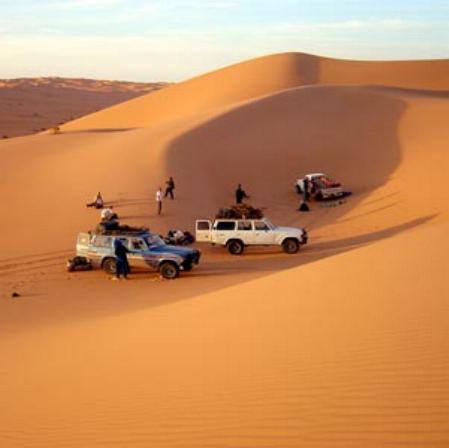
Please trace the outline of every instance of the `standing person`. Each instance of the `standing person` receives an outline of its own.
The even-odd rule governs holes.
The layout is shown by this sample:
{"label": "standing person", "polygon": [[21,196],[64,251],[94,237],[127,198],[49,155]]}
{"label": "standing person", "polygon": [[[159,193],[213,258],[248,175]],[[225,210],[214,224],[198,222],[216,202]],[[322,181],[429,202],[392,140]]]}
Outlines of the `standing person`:
{"label": "standing person", "polygon": [[157,211],[158,215],[161,215],[162,209],[162,187],[159,187],[159,188],[156,193],[156,195]]}
{"label": "standing person", "polygon": [[114,242],[114,250],[116,258],[116,277],[113,277],[112,280],[116,280],[120,279],[120,276],[123,275],[124,279],[128,279],[128,274],[130,270],[128,261],[127,257],[127,253],[131,252],[126,247],[121,240],[117,239]]}
{"label": "standing person", "polygon": [[241,204],[242,203],[244,198],[249,198],[249,197],[243,189],[241,184],[238,184],[237,190],[235,192],[236,203],[239,204]]}
{"label": "standing person", "polygon": [[165,192],[164,197],[167,197],[169,194],[172,201],[174,198],[173,190],[175,189],[175,185],[174,180],[172,176],[170,176],[169,180],[165,182],[167,186]]}
{"label": "standing person", "polygon": [[303,198],[304,202],[307,202],[309,199],[309,181],[306,176],[305,178],[304,176],[303,183]]}

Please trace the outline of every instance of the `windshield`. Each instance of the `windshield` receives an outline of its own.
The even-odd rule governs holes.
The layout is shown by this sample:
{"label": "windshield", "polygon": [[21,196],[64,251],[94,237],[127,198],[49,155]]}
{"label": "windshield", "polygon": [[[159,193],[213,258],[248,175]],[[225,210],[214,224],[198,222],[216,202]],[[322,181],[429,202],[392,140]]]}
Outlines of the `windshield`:
{"label": "windshield", "polygon": [[157,235],[155,234],[151,234],[144,237],[144,238],[150,248],[156,246],[161,246],[165,245],[164,241]]}
{"label": "windshield", "polygon": [[274,229],[277,227],[268,219],[264,218],[263,221],[267,224],[270,229]]}

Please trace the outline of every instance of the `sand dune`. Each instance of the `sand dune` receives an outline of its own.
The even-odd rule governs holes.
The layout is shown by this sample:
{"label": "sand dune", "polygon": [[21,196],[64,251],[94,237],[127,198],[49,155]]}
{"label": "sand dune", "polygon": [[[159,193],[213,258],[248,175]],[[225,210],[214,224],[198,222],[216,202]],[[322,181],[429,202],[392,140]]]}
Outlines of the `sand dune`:
{"label": "sand dune", "polygon": [[363,84],[386,85],[418,89],[446,90],[449,76],[449,64],[447,60],[437,61],[377,62],[346,61],[322,58],[300,53],[286,53],[263,57],[238,64],[177,84],[154,95],[141,97],[127,103],[75,121],[65,126],[67,130],[105,128],[128,128],[146,126],[170,120],[182,120],[191,115],[199,114],[240,102],[294,87],[319,84]]}
{"label": "sand dune", "polygon": [[129,82],[66,78],[51,78],[25,78],[0,80],[0,138],[8,138],[36,133],[56,126],[79,117],[158,89],[164,87],[165,83],[133,83]]}
{"label": "sand dune", "polygon": [[[385,447],[389,446],[448,447],[449,396],[447,270],[448,231],[447,178],[449,166],[447,118],[449,114],[447,61],[373,63],[332,60],[290,53],[250,61],[182,83],[67,124],[60,135],[39,135],[0,142],[3,171],[0,184],[3,205],[0,268],[0,354],[6,362],[0,372],[0,445],[7,447],[113,446],[157,447]],[[192,228],[194,218],[211,216],[220,205],[231,202],[236,182],[243,182],[254,204],[264,207],[269,217],[282,224],[307,226],[312,240],[302,253],[291,257],[270,249],[252,250],[242,257],[231,257],[218,248],[203,247],[203,261],[197,270],[172,282],[159,281],[154,275],[136,274],[129,284],[111,282],[101,271],[74,275],[63,272],[64,260],[72,251],[77,231],[94,226],[98,214],[83,205],[99,189],[128,222],[143,224],[163,233],[170,227]],[[311,214],[298,214],[293,182],[302,173],[320,169],[343,181],[355,194],[345,203],[333,208],[314,204]],[[155,216],[153,193],[169,174],[175,176],[177,200],[164,203],[163,217]],[[9,294],[19,290],[23,296],[12,301]]]}

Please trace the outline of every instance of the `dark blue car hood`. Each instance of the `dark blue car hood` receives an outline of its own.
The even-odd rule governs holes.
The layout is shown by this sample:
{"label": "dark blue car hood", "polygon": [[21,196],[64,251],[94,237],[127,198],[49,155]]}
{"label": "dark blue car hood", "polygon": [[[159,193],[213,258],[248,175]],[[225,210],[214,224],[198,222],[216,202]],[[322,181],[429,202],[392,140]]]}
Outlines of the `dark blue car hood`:
{"label": "dark blue car hood", "polygon": [[194,254],[199,252],[198,250],[194,249],[177,246],[169,245],[164,245],[160,246],[151,246],[149,250],[153,253],[169,253],[177,255],[183,257],[188,257],[193,255]]}

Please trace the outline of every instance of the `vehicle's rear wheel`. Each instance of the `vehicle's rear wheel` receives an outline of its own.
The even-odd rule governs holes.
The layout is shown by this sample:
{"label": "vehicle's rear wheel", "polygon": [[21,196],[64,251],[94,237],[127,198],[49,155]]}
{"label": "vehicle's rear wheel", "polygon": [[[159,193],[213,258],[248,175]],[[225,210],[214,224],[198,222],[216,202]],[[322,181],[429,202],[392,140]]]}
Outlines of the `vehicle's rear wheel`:
{"label": "vehicle's rear wheel", "polygon": [[291,238],[287,238],[289,239],[284,240],[282,245],[284,252],[288,253],[289,254],[293,254],[297,253],[300,247],[299,242],[295,239]]}
{"label": "vehicle's rear wheel", "polygon": [[116,260],[113,258],[107,258],[103,261],[102,266],[103,269],[106,273],[111,274],[115,274],[116,272]]}
{"label": "vehicle's rear wheel", "polygon": [[320,201],[324,199],[324,197],[321,191],[318,191],[315,196],[315,200],[316,200]]}
{"label": "vehicle's rear wheel", "polygon": [[228,251],[233,255],[239,255],[243,253],[244,249],[244,244],[239,240],[232,240],[228,242]]}
{"label": "vehicle's rear wheel", "polygon": [[168,279],[173,279],[177,278],[179,274],[179,269],[178,267],[175,263],[168,261],[164,262],[160,265],[160,273],[163,278]]}

